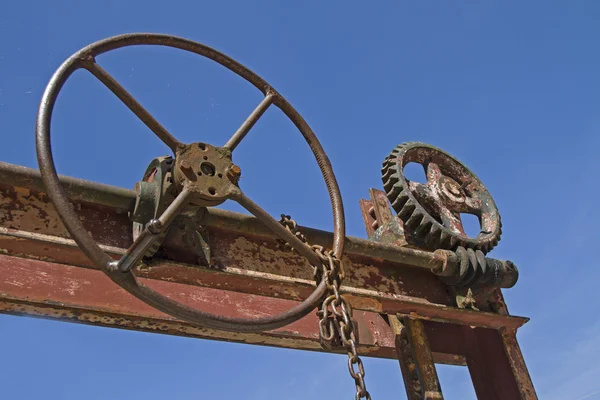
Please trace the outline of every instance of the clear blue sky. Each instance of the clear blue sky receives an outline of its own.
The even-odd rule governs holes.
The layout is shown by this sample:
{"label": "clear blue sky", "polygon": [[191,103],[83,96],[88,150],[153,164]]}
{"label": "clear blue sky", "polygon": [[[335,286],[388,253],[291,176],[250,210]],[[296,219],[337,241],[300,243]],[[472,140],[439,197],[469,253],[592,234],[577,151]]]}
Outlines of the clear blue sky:
{"label": "clear blue sky", "polygon": [[[505,294],[511,313],[533,318],[517,335],[540,398],[554,400],[600,399],[600,289],[596,246],[599,238],[598,198],[600,127],[600,3],[592,1],[467,1],[324,2],[36,1],[19,0],[0,3],[0,160],[37,168],[34,145],[34,121],[40,96],[51,74],[67,56],[89,43],[115,34],[144,31],[174,34],[208,44],[239,60],[270,82],[297,108],[317,133],[333,164],[344,198],[349,235],[365,237],[358,201],[373,187],[380,188],[380,162],[399,142],[416,140],[431,143],[454,154],[476,172],[494,196],[504,221],[504,237],[492,256],[514,260],[520,268],[520,282]],[[24,318],[0,316],[0,397],[15,399],[158,399],[239,398],[248,399],[353,398],[353,388],[343,357],[146,334]],[[133,48],[102,56],[97,60],[118,79],[180,140],[223,144],[261,98],[257,90],[224,69],[201,58],[165,49]],[[53,145],[59,173],[131,188],[151,158],[168,153],[166,147],[88,73],[78,71],[64,88],[53,120]],[[290,212],[301,224],[331,230],[332,224],[325,188],[316,165],[300,135],[279,112],[270,110],[237,150],[235,161],[244,169],[243,190],[273,215]],[[396,361],[366,359],[367,385],[375,400],[405,398]],[[466,369],[442,366],[439,371],[447,399],[468,399],[471,392]]]}

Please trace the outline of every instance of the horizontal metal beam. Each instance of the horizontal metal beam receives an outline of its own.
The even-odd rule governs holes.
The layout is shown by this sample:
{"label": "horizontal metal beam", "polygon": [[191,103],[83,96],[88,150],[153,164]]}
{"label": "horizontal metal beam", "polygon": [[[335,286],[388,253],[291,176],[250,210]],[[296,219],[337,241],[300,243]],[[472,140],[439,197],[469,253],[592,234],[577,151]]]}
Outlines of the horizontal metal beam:
{"label": "horizontal metal beam", "polygon": [[[69,236],[53,206],[45,195],[38,170],[0,163],[0,313],[33,316],[117,328],[315,351],[321,351],[316,314],[312,314],[283,328],[263,333],[235,333],[196,327],[168,316],[138,300],[116,285],[87,259]],[[485,300],[477,303],[479,311],[456,308],[452,293],[430,270],[443,268],[447,260],[444,252],[433,253],[348,237],[344,261],[345,277],[342,290],[354,308],[359,330],[360,355],[388,358],[396,358],[395,338],[385,314],[419,321],[429,341],[434,362],[474,367],[486,353],[477,347],[479,342],[494,350],[486,367],[489,373],[501,373],[505,381],[514,375],[518,386],[504,388],[507,394],[527,393],[526,398],[536,398],[514,335],[527,318],[510,316],[498,302]],[[295,305],[310,294],[314,287],[311,267],[304,258],[279,245],[270,232],[255,217],[209,208],[202,219],[211,251],[209,264],[183,250],[169,251],[136,269],[135,273],[146,284],[167,296],[197,309],[224,315],[251,318],[278,313]],[[108,254],[118,257],[132,243],[132,226],[128,216],[136,197],[132,191],[62,176],[62,181],[83,224]],[[332,233],[301,227],[311,243],[330,247]],[[465,333],[476,336],[476,340],[465,339]]]}
{"label": "horizontal metal beam", "polygon": [[[238,292],[296,300],[301,300],[307,297],[314,288],[312,280],[307,277],[278,275],[248,268],[240,268],[226,259],[227,255],[220,256],[217,252],[214,261],[228,266],[216,268],[195,266],[166,260],[156,260],[138,269],[136,275],[152,279],[181,283],[195,286],[216,287]],[[396,295],[378,291],[375,286],[364,281],[366,287],[342,286],[343,291],[350,298],[354,308],[376,312],[393,313],[421,319],[443,322],[455,323],[494,329],[506,328],[517,329],[529,319],[495,313],[469,310],[424,301],[405,295]],[[95,268],[81,252],[72,240],[0,227],[0,249],[9,254],[30,258],[39,258],[65,264]],[[226,240],[221,237],[221,249],[229,249],[229,253],[239,253],[244,251],[244,247],[253,243],[246,240],[240,248],[232,244],[222,244]],[[105,251],[116,256],[121,255],[126,249],[103,245]],[[347,263],[358,269],[366,266]],[[431,293],[429,299],[436,300],[435,293]],[[439,296],[437,301],[449,300]]]}
{"label": "horizontal metal beam", "polygon": [[[135,193],[131,190],[126,189],[70,177],[62,175],[59,175],[60,180],[68,194],[71,200],[96,204],[122,210],[133,210],[135,203]],[[45,188],[39,170],[26,167],[3,162],[0,162],[0,183],[10,186],[18,187],[40,192],[44,192]]]}
{"label": "horizontal metal beam", "polygon": [[[263,225],[253,217],[219,210],[210,210],[206,216],[211,252],[211,265],[197,265],[197,257],[180,249],[175,251],[171,259],[156,259],[136,271],[136,275],[153,279],[293,300],[303,300],[314,290],[312,269],[304,258],[278,245]],[[464,317],[472,326],[491,327],[510,326],[515,328],[525,323],[528,319],[491,313],[473,313],[453,307],[454,301],[441,281],[426,268],[408,268],[411,259],[404,264],[390,262],[378,257],[372,257],[358,252],[373,247],[372,242],[354,238],[350,243],[359,243],[344,258],[345,277],[343,289],[355,309],[392,314],[417,313],[425,318],[459,321]],[[46,260],[65,264],[95,268],[70,238],[53,206],[43,193],[29,187],[19,187],[0,182],[0,248],[6,254]],[[131,223],[124,209],[83,202],[74,202],[75,208],[86,228],[110,255],[119,256],[131,243]],[[312,243],[327,246],[331,240],[331,233],[307,229],[307,235]],[[419,259],[432,253],[409,249],[393,248],[393,252],[412,255]],[[27,185],[32,179],[14,179],[9,183]]]}
{"label": "horizontal metal beam", "polygon": [[[316,312],[286,327],[263,333],[236,333],[196,327],[168,316],[143,303],[116,285],[100,271],[11,256],[0,255],[0,313],[15,315],[33,316],[92,325],[182,336],[315,351],[323,351],[320,345]],[[217,289],[193,287],[169,282],[155,281],[144,279],[145,283],[193,307],[232,316],[247,317],[279,312],[294,305],[295,301],[262,297]],[[360,344],[358,350],[361,355],[384,358],[395,358],[394,337],[390,327],[380,314],[356,310],[355,317],[358,322]],[[465,359],[463,355],[438,352],[433,351],[437,363],[464,365]]]}
{"label": "horizontal metal beam", "polygon": [[[441,254],[388,245],[353,237],[346,237],[345,253],[361,255],[391,262],[402,263],[409,266],[429,269],[442,268],[446,259]],[[134,191],[65,176],[59,176],[70,199],[74,201],[104,206],[117,210],[126,211],[133,211],[136,196]],[[273,237],[272,232],[253,216],[213,208],[209,208],[205,220],[206,225],[266,237]],[[36,192],[44,192],[45,188],[41,179],[39,170],[0,162],[0,184],[26,189]],[[301,231],[313,242],[331,247],[332,233],[300,226]]]}

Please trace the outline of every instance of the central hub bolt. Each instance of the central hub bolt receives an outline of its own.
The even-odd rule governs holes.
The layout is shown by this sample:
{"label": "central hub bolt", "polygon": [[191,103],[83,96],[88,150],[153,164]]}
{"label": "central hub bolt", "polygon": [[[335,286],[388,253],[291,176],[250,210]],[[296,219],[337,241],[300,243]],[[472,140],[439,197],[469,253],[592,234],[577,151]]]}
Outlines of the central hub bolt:
{"label": "central hub bolt", "polygon": [[452,184],[448,184],[448,189],[450,193],[456,196],[459,196],[461,194],[460,190],[456,186]]}
{"label": "central hub bolt", "polygon": [[464,202],[464,195],[459,184],[455,181],[450,178],[444,177],[441,183],[441,191],[445,198],[451,201],[460,203]]}

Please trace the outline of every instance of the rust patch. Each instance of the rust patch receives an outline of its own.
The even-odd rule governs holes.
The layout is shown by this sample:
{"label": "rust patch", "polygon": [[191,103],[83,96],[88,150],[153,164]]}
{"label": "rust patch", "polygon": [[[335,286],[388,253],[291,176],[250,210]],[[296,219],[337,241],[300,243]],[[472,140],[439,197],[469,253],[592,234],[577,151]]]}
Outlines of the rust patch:
{"label": "rust patch", "polygon": [[430,305],[415,303],[411,304],[401,303],[397,303],[394,308],[401,309],[396,313],[413,318],[476,327],[494,329],[509,328],[515,330],[530,320],[524,317],[510,316],[487,312],[476,311],[438,305]]}
{"label": "rust patch", "polygon": [[[311,314],[286,327],[259,334],[239,334],[196,327],[167,316],[135,298],[116,285],[100,271],[8,256],[0,255],[0,303],[4,305],[0,312],[28,315],[38,315],[112,327],[150,331],[188,336],[205,337],[247,343],[261,344],[320,351],[317,317]],[[164,294],[191,307],[224,315],[249,318],[255,316],[273,314],[294,306],[298,302],[239,293],[216,289],[196,287],[167,282],[143,280],[144,282]],[[355,316],[359,324],[372,329],[361,340],[359,351],[363,354],[386,358],[393,354],[393,338],[384,320],[379,314],[356,311]]]}
{"label": "rust patch", "polygon": [[[434,361],[423,321],[409,318],[404,318],[403,323],[406,334],[406,338],[412,354],[412,358],[408,361],[414,364],[421,394],[423,399],[443,399],[440,385],[435,366]],[[414,378],[411,380],[414,386]]]}
{"label": "rust patch", "polygon": [[[43,192],[38,192],[23,188],[13,187],[0,184],[0,227],[44,234],[64,238],[70,237],[53,205]],[[74,209],[82,221],[85,227],[100,244],[119,247],[127,247],[132,241],[131,223],[125,213],[107,207],[82,203],[74,203]]]}

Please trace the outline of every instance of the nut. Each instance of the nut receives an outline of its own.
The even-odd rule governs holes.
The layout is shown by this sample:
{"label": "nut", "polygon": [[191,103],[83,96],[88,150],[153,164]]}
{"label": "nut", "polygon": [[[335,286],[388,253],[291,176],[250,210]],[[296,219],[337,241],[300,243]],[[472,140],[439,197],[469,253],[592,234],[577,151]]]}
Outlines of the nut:
{"label": "nut", "polygon": [[230,168],[227,171],[227,176],[232,183],[237,184],[241,176],[241,171],[240,167],[234,164],[232,164]]}

